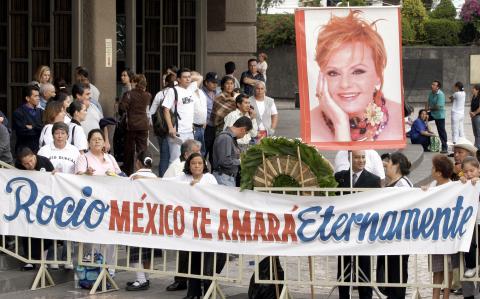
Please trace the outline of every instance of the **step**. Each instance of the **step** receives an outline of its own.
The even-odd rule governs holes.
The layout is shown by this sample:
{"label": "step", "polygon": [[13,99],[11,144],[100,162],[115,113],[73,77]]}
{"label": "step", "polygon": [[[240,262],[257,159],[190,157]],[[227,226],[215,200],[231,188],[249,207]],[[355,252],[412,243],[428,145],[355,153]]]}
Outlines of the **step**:
{"label": "step", "polygon": [[4,253],[0,253],[0,271],[10,270],[11,269],[16,269],[14,270],[20,269],[23,265],[23,263],[16,259]]}
{"label": "step", "polygon": [[[6,271],[0,271],[0,293],[7,293],[28,290],[32,287],[33,282],[37,274],[38,270],[28,271],[15,270],[11,269]],[[55,284],[62,284],[68,282],[73,281],[74,275],[73,276],[74,270],[62,270],[50,270],[49,272],[51,275]],[[73,283],[71,284],[72,288],[73,288]]]}
{"label": "step", "polygon": [[413,170],[409,176],[411,178],[413,178],[412,181],[413,182],[415,187],[420,187],[426,185],[432,181],[431,173],[432,163],[431,161],[434,155],[439,154],[437,153],[425,152],[423,161]]}

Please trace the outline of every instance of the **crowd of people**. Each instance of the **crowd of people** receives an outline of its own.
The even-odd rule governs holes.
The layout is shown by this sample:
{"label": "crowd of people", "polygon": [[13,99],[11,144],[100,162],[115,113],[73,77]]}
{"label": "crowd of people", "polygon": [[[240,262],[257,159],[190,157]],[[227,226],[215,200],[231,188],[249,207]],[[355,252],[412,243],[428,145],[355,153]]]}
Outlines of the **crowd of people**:
{"label": "crowd of people", "polygon": [[[410,188],[414,186],[408,177],[410,171],[411,163],[405,155],[399,152],[380,155],[374,150],[351,151],[351,163],[349,160],[347,151],[339,151],[335,158],[335,177],[339,187],[368,188],[395,187],[405,187]],[[448,275],[449,281],[444,282],[449,286],[442,290],[434,287],[432,298],[439,299],[443,290],[443,298],[448,298],[452,291],[456,294],[463,294],[464,298],[473,299],[478,293],[478,288],[472,282],[460,281],[459,275],[469,278],[474,277],[477,273],[476,257],[477,253],[476,239],[473,235],[469,251],[464,256],[464,260],[461,262],[459,253],[448,255],[446,268],[444,264],[444,255],[432,255],[431,266],[433,284],[442,284],[445,277],[445,269],[449,271]],[[431,183],[421,188],[425,190],[452,181],[471,182],[476,184],[480,176],[480,165],[477,159],[478,151],[474,144],[465,138],[460,136],[453,147],[453,161],[447,155],[437,154],[432,158]],[[376,269],[376,282],[404,283],[408,281],[408,255],[377,256]],[[339,257],[337,276],[344,281],[353,281],[348,275],[350,267],[355,267],[356,263],[349,257]],[[358,272],[363,274],[359,279],[364,282],[371,281],[371,256],[358,256]],[[388,298],[406,298],[406,288],[400,287],[388,287],[379,289]],[[371,287],[358,287],[359,298],[371,299],[373,295]],[[350,298],[350,287],[339,286],[339,298]],[[454,270],[458,273],[460,262],[465,264],[465,272],[454,275]],[[419,114],[427,113],[423,108]]]}
{"label": "crowd of people", "polygon": [[[89,70],[82,66],[75,67],[75,81],[70,86],[61,78],[55,78],[49,66],[40,66],[32,81],[27,84],[23,92],[23,103],[13,113],[11,123],[4,113],[0,111],[0,160],[23,170],[96,176],[123,176],[132,179],[157,177],[190,184],[221,184],[229,186],[238,186],[239,178],[240,154],[265,137],[274,135],[278,120],[278,113],[274,100],[266,95],[265,77],[267,69],[266,54],[261,53],[259,62],[256,58],[248,59],[248,69],[241,74],[240,80],[235,76],[236,66],[234,62],[225,62],[225,75],[221,80],[215,72],[209,72],[204,75],[186,68],[168,67],[163,78],[163,89],[153,97],[148,91],[146,77],[126,68],[121,74],[122,89],[117,101],[115,115],[111,117],[104,116],[100,91],[90,80]],[[142,290],[149,288],[149,282],[144,273],[139,272],[135,281],[127,284],[127,290]],[[39,259],[43,253],[50,258],[53,244],[49,241],[44,244],[47,251],[40,253],[41,242],[34,238],[31,248],[32,256]],[[151,140],[158,142],[160,158],[158,172],[152,171],[153,159],[149,149],[149,143],[155,147]],[[188,284],[188,298],[199,297],[202,293],[199,282],[192,279]],[[200,258],[196,252],[192,257],[192,271],[200,272]],[[105,246],[107,263],[114,262],[113,246]],[[186,281],[175,281],[169,290],[182,289],[187,287]],[[34,269],[36,265],[26,264],[24,270]],[[132,250],[132,257],[138,259],[138,251]],[[163,121],[166,128],[162,131],[158,126]],[[181,264],[189,263],[182,254]],[[115,272],[111,268],[110,275],[114,276]],[[114,129],[113,139],[109,133]]]}
{"label": "crowd of people", "polygon": [[[423,146],[424,151],[439,151],[443,154],[448,154],[448,140],[445,122],[447,112],[446,109],[446,99],[445,94],[442,90],[442,85],[440,81],[434,80],[431,85],[431,91],[428,96],[424,109],[418,110],[418,117],[414,120],[410,119],[413,109],[405,109],[407,132],[412,144],[419,144]],[[456,82],[453,87],[454,93],[448,97],[452,103],[452,107],[450,112],[451,120],[451,138],[452,144],[456,144],[461,138],[465,138],[464,124],[466,100],[466,93],[462,82]],[[472,88],[471,92],[472,96],[469,115],[471,119],[472,127],[474,138],[474,145],[480,149],[480,84],[475,84]],[[436,134],[432,129],[428,123],[434,120],[437,130]],[[451,152],[449,156],[453,156]]]}

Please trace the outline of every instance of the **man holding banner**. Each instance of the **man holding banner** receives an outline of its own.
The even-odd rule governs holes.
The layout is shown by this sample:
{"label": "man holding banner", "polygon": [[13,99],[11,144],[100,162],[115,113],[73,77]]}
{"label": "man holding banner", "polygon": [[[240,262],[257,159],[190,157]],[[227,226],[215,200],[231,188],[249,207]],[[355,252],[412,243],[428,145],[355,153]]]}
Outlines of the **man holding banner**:
{"label": "man holding banner", "polygon": [[[352,162],[351,160],[352,182],[350,180],[350,170],[344,170],[336,173],[335,178],[339,185],[338,187],[348,188],[352,187],[359,188],[381,188],[381,181],[379,177],[371,173],[365,169],[366,155],[364,150],[351,152]],[[356,281],[352,277],[357,271],[353,268],[357,265],[359,266],[358,276],[361,276],[357,279],[362,282],[369,282],[371,278],[370,276],[371,270],[371,263],[370,256],[359,256],[358,259],[359,259],[358,264],[355,260],[348,256],[339,256],[337,268],[338,269],[337,276],[340,281]],[[372,298],[372,287],[359,287],[358,290],[360,299],[368,299]],[[339,299],[350,299],[350,288],[345,286],[339,286]],[[343,260],[343,270],[342,267],[342,258]]]}

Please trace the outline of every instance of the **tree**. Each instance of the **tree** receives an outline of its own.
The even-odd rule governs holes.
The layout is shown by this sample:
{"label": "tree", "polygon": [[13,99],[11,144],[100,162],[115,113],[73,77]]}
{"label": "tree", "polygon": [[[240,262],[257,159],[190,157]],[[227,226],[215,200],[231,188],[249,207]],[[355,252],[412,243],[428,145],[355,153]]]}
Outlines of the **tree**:
{"label": "tree", "polygon": [[284,3],[285,0],[257,0],[257,14],[261,15],[264,10],[266,14],[267,12],[268,14],[268,9],[271,7],[273,7]]}
{"label": "tree", "polygon": [[424,25],[427,19],[427,13],[425,8],[421,0],[403,0],[403,6],[401,11],[402,17],[410,21],[414,31],[415,31],[415,37],[416,41],[421,40],[425,37],[425,32]]}
{"label": "tree", "polygon": [[456,10],[451,0],[441,0],[441,1],[430,14],[430,17],[436,19],[445,19],[454,20],[456,16]]}
{"label": "tree", "polygon": [[480,33],[480,2],[476,0],[466,0],[462,7],[460,14],[461,19],[466,23],[469,23],[473,25],[477,32],[477,34]]}

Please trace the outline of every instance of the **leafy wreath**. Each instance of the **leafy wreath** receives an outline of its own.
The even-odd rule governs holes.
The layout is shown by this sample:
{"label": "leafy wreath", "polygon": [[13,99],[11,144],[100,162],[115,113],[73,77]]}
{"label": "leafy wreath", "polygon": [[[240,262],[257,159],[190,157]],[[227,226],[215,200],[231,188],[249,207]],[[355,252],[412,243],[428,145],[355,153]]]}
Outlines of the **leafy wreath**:
{"label": "leafy wreath", "polygon": [[260,143],[249,148],[241,157],[241,189],[253,189],[254,186],[271,187],[336,187],[337,185],[333,175],[333,170],[329,162],[313,147],[303,143],[298,139],[290,139],[283,137],[268,137],[262,139]]}

